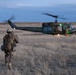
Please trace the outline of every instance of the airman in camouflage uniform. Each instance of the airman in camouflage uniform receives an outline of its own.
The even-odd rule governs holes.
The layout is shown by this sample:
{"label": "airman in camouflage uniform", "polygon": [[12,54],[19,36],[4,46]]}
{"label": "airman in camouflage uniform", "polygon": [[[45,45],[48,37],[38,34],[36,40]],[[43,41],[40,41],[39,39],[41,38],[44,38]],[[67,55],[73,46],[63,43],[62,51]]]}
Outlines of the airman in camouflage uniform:
{"label": "airman in camouflage uniform", "polygon": [[19,42],[19,39],[17,35],[15,35],[12,29],[8,29],[7,32],[7,33],[3,38],[3,48],[5,55],[5,65],[8,65],[6,64],[11,65],[12,53],[12,52],[16,51],[14,49],[14,47],[17,45],[15,44]]}

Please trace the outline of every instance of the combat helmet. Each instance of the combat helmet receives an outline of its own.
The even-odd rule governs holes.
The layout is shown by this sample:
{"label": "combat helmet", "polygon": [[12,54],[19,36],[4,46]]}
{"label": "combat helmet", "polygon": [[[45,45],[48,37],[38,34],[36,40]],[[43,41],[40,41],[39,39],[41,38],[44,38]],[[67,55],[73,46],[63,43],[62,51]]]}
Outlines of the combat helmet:
{"label": "combat helmet", "polygon": [[13,29],[12,28],[8,28],[6,32],[9,33],[13,32]]}

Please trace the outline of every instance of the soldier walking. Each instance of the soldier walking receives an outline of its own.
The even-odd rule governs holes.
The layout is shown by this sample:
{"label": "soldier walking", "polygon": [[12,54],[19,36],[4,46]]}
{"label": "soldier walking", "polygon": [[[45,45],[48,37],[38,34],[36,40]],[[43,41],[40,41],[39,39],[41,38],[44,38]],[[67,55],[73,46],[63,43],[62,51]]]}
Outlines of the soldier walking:
{"label": "soldier walking", "polygon": [[14,34],[13,29],[10,28],[9,30],[8,28],[6,32],[8,33],[3,37],[3,45],[2,50],[4,51],[5,55],[5,65],[8,66],[9,70],[10,69],[12,68],[11,64],[12,56],[12,52],[16,51],[14,49],[14,47],[17,45],[15,44],[19,42],[19,40],[18,36]]}

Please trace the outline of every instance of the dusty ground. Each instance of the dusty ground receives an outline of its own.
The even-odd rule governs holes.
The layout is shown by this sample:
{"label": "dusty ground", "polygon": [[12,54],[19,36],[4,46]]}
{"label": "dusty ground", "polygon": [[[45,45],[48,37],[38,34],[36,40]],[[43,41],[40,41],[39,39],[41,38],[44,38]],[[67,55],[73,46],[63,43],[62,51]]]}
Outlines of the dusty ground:
{"label": "dusty ground", "polygon": [[[4,65],[4,54],[1,50],[0,53],[0,75],[76,75],[76,35],[68,36],[62,36],[58,37],[57,35],[54,36],[35,32],[23,31],[19,30],[15,30],[15,33],[18,35],[19,39],[19,43],[16,48],[17,51],[13,53],[14,57],[13,62],[12,60],[13,65],[13,69],[9,72],[9,70],[7,70],[7,69]],[[0,47],[2,44],[2,39],[3,37],[6,33],[6,29],[10,27],[9,25],[5,25],[1,24],[0,27]],[[17,24],[17,25],[25,26],[25,23],[22,24],[24,25],[20,24]],[[32,25],[27,23],[26,25],[29,26],[33,26],[33,23]],[[38,23],[35,25],[38,26],[42,24]]]}

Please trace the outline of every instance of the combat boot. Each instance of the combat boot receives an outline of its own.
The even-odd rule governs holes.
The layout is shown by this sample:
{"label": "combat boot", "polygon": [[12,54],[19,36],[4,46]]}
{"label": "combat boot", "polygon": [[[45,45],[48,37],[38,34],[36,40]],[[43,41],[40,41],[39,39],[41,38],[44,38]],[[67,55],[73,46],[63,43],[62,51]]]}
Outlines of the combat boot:
{"label": "combat boot", "polygon": [[8,63],[5,63],[5,66],[8,66]]}
{"label": "combat boot", "polygon": [[8,64],[8,63],[5,59],[5,66],[9,65]]}
{"label": "combat boot", "polygon": [[10,62],[8,65],[9,70],[13,69],[12,68],[12,64]]}

